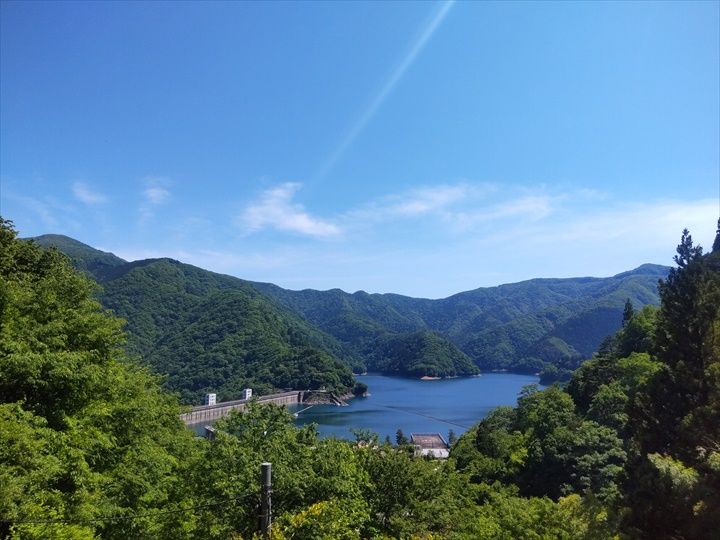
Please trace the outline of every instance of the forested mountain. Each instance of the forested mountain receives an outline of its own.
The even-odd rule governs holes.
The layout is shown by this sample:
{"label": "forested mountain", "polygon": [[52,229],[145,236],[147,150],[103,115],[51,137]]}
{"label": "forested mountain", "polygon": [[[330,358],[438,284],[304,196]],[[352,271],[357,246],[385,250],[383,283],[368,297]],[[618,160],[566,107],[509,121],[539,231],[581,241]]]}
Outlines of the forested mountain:
{"label": "forested mountain", "polygon": [[478,374],[479,370],[472,360],[449,341],[438,334],[427,330],[422,330],[417,332],[394,335],[381,339],[375,348],[374,356],[371,360],[374,367],[384,373],[397,374],[403,374],[419,377],[427,376],[434,377],[445,376],[449,377]]}
{"label": "forested mountain", "polygon": [[330,336],[316,329],[297,315],[241,280],[207,271],[169,259],[151,259],[127,263],[118,258],[110,259],[113,264],[97,264],[106,255],[65,237],[53,235],[36,238],[36,243],[70,250],[75,267],[86,270],[102,284],[100,298],[102,305],[127,320],[128,351],[139,356],[157,372],[167,376],[166,386],[179,392],[184,402],[195,403],[205,391],[217,392],[220,399],[237,398],[244,387],[251,387],[260,393],[283,388],[318,388],[323,386],[344,392],[353,385],[351,366],[362,367],[362,362]]}
{"label": "forested mountain", "polygon": [[309,321],[347,345],[364,358],[371,368],[377,354],[375,348],[385,335],[430,330],[445,336],[473,360],[482,369],[504,369],[538,372],[547,364],[573,369],[596,350],[602,339],[620,328],[624,304],[627,298],[637,307],[658,303],[657,283],[668,271],[668,267],[646,264],[632,271],[608,278],[539,279],[464,292],[439,300],[418,299],[392,294],[368,294],[362,291],[351,294],[335,289],[328,291],[291,291],[267,283],[254,283],[255,287],[300,313]]}
{"label": "forested mountain", "polygon": [[[610,278],[539,279],[460,293],[438,301],[390,294],[347,293],[338,289],[292,291],[267,283],[250,282],[166,259],[156,259],[128,262],[61,235],[45,235],[34,239],[40,246],[54,246],[70,255],[76,267],[87,271],[103,285],[102,304],[128,320],[129,350],[142,356],[155,370],[168,375],[168,386],[182,392],[185,400],[195,399],[202,392],[220,386],[221,397],[233,397],[245,383],[262,390],[302,382],[289,351],[309,345],[319,373],[341,363],[359,371],[366,369],[411,376],[453,376],[474,374],[480,369],[504,369],[527,372],[542,372],[547,380],[565,377],[596,349],[604,337],[618,330],[627,298],[637,307],[658,303],[657,281],[668,273],[666,267],[648,264]],[[327,377],[312,381],[334,387],[349,380],[347,373],[331,369]]]}
{"label": "forested mountain", "polygon": [[[255,405],[218,422],[214,440],[196,438],[180,423],[178,403],[123,351],[121,324],[92,299],[93,283],[71,268],[65,256],[17,240],[10,223],[0,220],[0,537],[16,539],[74,538],[124,538],[195,539],[253,538],[258,532],[259,465],[267,460],[273,464],[273,538],[277,540],[431,538],[495,540],[499,538],[715,540],[720,529],[720,255],[720,221],[712,253],[704,254],[684,232],[674,267],[660,286],[661,305],[635,310],[625,304],[620,331],[605,339],[596,353],[574,373],[567,387],[525,387],[515,408],[498,407],[459,438],[451,450],[451,459],[439,462],[414,457],[411,445],[378,441],[372,434],[357,432],[358,443],[319,438],[312,425],[297,429],[284,407]],[[432,341],[432,334],[421,334],[421,341]]]}
{"label": "forested mountain", "polygon": [[55,247],[70,258],[76,268],[88,272],[97,279],[100,280],[112,273],[113,269],[127,264],[128,262],[113,254],[96,249],[76,240],[63,235],[47,234],[35,239],[39,245],[47,247],[51,246]]}

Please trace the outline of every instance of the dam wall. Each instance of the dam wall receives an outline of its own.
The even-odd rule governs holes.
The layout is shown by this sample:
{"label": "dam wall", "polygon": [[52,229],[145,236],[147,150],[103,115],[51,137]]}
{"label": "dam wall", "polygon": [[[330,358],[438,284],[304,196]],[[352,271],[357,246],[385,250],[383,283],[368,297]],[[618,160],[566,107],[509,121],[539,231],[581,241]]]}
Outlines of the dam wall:
{"label": "dam wall", "polygon": [[237,400],[219,403],[212,405],[206,405],[194,407],[188,412],[180,415],[181,420],[186,424],[195,424],[214,420],[227,415],[234,410],[243,410],[250,402],[254,400],[259,403],[271,403],[279,405],[289,405],[302,403],[305,391],[291,391],[286,392],[257,397],[246,400]]}

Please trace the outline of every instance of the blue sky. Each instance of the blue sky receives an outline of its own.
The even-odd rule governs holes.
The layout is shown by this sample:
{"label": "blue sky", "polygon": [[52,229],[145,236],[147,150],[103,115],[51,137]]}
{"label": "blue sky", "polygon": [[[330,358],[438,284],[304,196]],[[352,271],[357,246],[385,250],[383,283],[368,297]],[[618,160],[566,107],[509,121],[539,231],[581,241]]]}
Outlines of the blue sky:
{"label": "blue sky", "polygon": [[293,288],[339,288],[432,297],[535,277],[608,276],[648,262],[670,264],[683,226],[704,246],[711,246],[720,205],[720,6],[719,2],[389,3],[206,3],[2,2],[0,9],[0,211],[26,236],[60,232],[128,259],[167,256],[216,271]]}

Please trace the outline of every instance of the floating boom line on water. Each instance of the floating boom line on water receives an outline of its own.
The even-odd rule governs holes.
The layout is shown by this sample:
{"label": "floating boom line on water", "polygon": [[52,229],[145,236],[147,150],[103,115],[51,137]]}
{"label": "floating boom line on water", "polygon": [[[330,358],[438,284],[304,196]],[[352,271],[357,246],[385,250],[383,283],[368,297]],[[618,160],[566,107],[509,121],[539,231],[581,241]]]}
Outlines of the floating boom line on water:
{"label": "floating boom line on water", "polygon": [[380,406],[390,409],[408,413],[441,422],[453,426],[458,427],[467,430],[471,427],[463,425],[447,420],[430,415],[422,413],[417,411],[405,409],[400,407],[385,405]]}

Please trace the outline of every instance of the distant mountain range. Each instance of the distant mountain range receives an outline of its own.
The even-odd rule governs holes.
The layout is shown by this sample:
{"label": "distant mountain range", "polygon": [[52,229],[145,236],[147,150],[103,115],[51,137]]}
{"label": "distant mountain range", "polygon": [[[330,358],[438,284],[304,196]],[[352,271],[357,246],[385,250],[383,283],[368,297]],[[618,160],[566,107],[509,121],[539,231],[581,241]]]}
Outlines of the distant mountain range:
{"label": "distant mountain range", "polygon": [[636,308],[659,302],[656,283],[667,275],[668,267],[648,264],[609,278],[538,279],[464,292],[437,301],[390,294],[347,293],[338,289],[292,291],[267,283],[258,283],[222,275],[169,259],[152,259],[130,262],[62,235],[45,235],[31,239],[45,247],[54,247],[68,255],[76,267],[88,273],[103,286],[99,298],[104,306],[127,320],[128,348],[155,371],[167,376],[167,386],[179,392],[184,402],[195,402],[204,391],[218,391],[223,399],[235,398],[243,387],[250,386],[262,392],[284,387],[305,388],[327,386],[341,391],[352,386],[352,371],[373,370],[408,376],[458,376],[474,374],[480,369],[537,372],[549,364],[568,371],[593,354],[604,337],[620,329],[625,299],[630,299]]}

